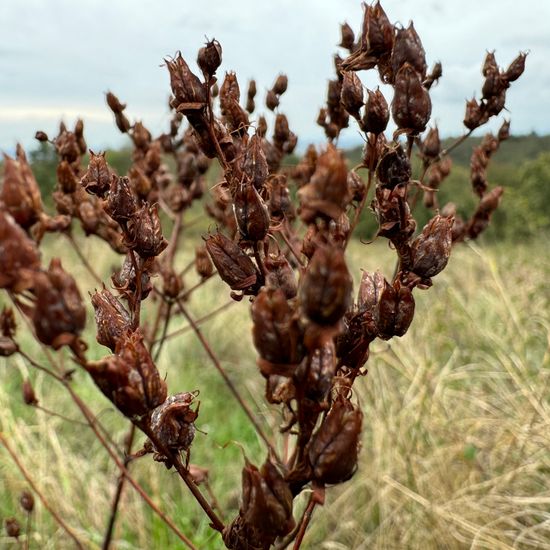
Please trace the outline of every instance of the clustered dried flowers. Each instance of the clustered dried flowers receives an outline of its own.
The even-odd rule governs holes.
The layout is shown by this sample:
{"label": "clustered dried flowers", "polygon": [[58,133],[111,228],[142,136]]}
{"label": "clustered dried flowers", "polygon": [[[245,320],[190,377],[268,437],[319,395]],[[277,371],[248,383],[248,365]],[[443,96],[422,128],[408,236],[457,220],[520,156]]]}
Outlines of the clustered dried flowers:
{"label": "clustered dried flowers", "polygon": [[[370,345],[377,337],[386,340],[406,334],[415,314],[414,290],[427,288],[448,263],[453,243],[477,237],[486,227],[503,194],[500,186],[489,190],[486,171],[490,157],[509,134],[509,121],[503,124],[497,136],[488,133],[471,157],[471,182],[480,203],[468,221],[459,218],[454,204],[439,205],[437,191],[451,170],[450,149],[442,150],[437,127],[428,128],[432,110],[430,90],[443,74],[440,62],[429,71],[422,43],[412,23],[406,29],[394,26],[378,2],[366,6],[359,39],[348,24],[343,24],[341,45],[348,57],[335,56],[335,78],[329,81],[326,104],[316,118],[329,140],[325,148],[308,147],[297,167],[284,169],[282,159],[293,152],[298,141],[280,107],[289,82],[285,74],[278,75],[264,102],[275,115],[271,137],[264,115],[252,120],[256,106],[256,81],[249,81],[244,108],[236,74],[228,71],[219,87],[216,74],[222,63],[222,46],[214,39],[199,50],[197,60],[201,75],[194,74],[181,54],[166,60],[172,93],[170,130],[155,139],[141,122],[131,123],[125,114],[126,105],[109,91],[106,99],[119,128],[133,143],[132,165],[125,177],[110,168],[105,154],[91,152],[87,168],[82,165],[87,148],[80,119],[71,132],[63,123],[52,143],[58,155],[57,186],[53,194],[57,214],[51,218],[44,211],[39,189],[21,146],[14,160],[6,156],[0,200],[0,284],[32,325],[38,341],[57,350],[65,345],[113,405],[148,437],[137,457],[150,453],[169,468],[176,468],[230,549],[300,546],[314,506],[324,502],[325,487],[350,480],[358,466],[363,413],[352,392],[356,377],[366,373]],[[201,342],[267,444],[269,454],[260,469],[246,459],[242,474],[242,505],[233,521],[225,525],[196,485],[207,477],[188,461],[199,411],[196,391],[169,395],[167,385],[155,363],[164,339],[154,356],[152,352],[160,324],[168,325],[174,306],[196,326],[183,305],[190,293],[175,263],[183,215],[205,193],[206,173],[215,157],[222,168],[221,178],[211,190],[206,210],[218,226],[196,249],[195,268],[203,283],[217,273],[229,287],[232,299],[250,298],[252,333],[267,401],[282,410],[281,432],[296,440],[291,452],[279,456],[198,331]],[[98,236],[124,257],[109,286],[102,284],[91,296],[99,343],[111,351],[102,359],[90,361],[82,334],[86,321],[85,307],[76,281],[55,258],[47,269],[41,265],[39,245],[44,232],[62,232],[72,239],[72,220],[78,220],[86,235]],[[394,275],[388,280],[381,272],[363,272],[356,299],[344,252],[369,198],[379,226],[377,236],[389,240],[398,257]],[[486,54],[481,101],[467,101],[464,124],[470,133],[504,110],[507,88],[523,73],[526,55],[521,53],[505,72],[499,69],[493,53]],[[353,118],[366,139],[362,163],[350,171],[335,142]],[[6,308],[1,314],[0,354],[7,356],[18,352],[13,312]],[[394,88],[390,104],[379,89],[364,91],[358,72],[377,69],[382,82]],[[434,215],[419,233],[413,211],[420,193]],[[294,499],[308,486],[313,490],[305,514],[296,522],[293,511]],[[157,319],[146,327],[140,317],[142,300],[158,300]],[[421,179],[413,180],[411,158],[415,146],[423,163]],[[164,237],[159,207],[174,221],[170,239]],[[29,381],[24,382],[24,400],[29,406],[39,404]],[[11,536],[20,536],[16,519],[5,523]],[[68,386],[71,372],[53,374]],[[172,175],[165,160],[171,155],[176,169]],[[391,118],[396,126],[392,136],[386,131]],[[44,132],[36,133],[40,141],[51,141]]]}

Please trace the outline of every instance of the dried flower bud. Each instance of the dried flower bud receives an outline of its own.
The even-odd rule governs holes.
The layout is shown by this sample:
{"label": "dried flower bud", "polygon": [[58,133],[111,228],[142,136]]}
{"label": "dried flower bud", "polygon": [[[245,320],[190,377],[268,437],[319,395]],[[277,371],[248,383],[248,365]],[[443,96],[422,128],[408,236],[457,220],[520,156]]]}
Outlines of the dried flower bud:
{"label": "dried flower bud", "polygon": [[166,60],[166,64],[170,75],[170,82],[171,88],[176,100],[178,112],[185,114],[191,114],[203,108],[206,101],[206,90],[200,80],[190,69],[179,51],[177,55],[173,60]]}
{"label": "dried flower bud", "polygon": [[109,347],[113,353],[121,336],[131,327],[130,315],[119,300],[107,289],[103,289],[94,293],[91,297],[91,301],[95,311],[95,320],[97,327],[97,340],[99,344]]}
{"label": "dried flower bud", "polygon": [[276,79],[274,84],[272,88],[272,91],[276,94],[280,96],[286,92],[288,85],[288,79],[286,75],[282,74],[280,74]]}
{"label": "dried flower bud", "polygon": [[39,402],[36,396],[32,385],[29,379],[25,379],[22,386],[22,394],[24,403],[29,406],[36,406]]}
{"label": "dried flower bud", "polygon": [[498,206],[504,190],[501,186],[497,186],[489,192],[484,195],[479,204],[472,218],[465,229],[465,232],[469,238],[475,239],[488,226],[491,216]]}
{"label": "dried flower bud", "polygon": [[4,523],[7,535],[16,539],[20,536],[21,532],[21,528],[19,523],[17,519],[13,517],[4,519]]}
{"label": "dried flower bud", "polygon": [[137,209],[137,205],[136,198],[127,177],[119,177],[113,174],[111,178],[110,188],[104,208],[108,215],[116,221],[120,223],[124,223],[131,219],[136,215]]}
{"label": "dried flower bud", "polygon": [[330,340],[311,352],[305,361],[302,362],[295,376],[297,387],[302,387],[306,398],[321,404],[325,404],[332,385],[333,379],[336,373],[337,361],[334,341]]}
{"label": "dried flower bud", "polygon": [[341,483],[349,479],[356,472],[363,415],[359,408],[355,407],[350,401],[339,396],[334,402],[329,412],[319,428],[310,441],[307,448],[308,458],[313,470],[314,479],[320,482],[331,484]]}
{"label": "dried flower bud", "polygon": [[397,305],[394,318],[393,335],[401,337],[406,333],[411,323],[414,316],[415,306],[414,298],[412,292],[409,287],[400,285],[397,281],[396,285],[397,289]]}
{"label": "dried flower bud", "polygon": [[278,97],[273,90],[269,90],[267,93],[266,98],[266,105],[269,110],[273,111],[278,107],[279,103],[279,99]]}
{"label": "dried flower bud", "polygon": [[118,341],[116,348],[116,354],[95,362],[88,362],[85,367],[102,392],[111,400],[124,415],[138,421],[143,416],[149,413],[165,401],[167,394],[166,384],[161,378],[157,369],[147,349],[143,343],[143,338],[140,331],[125,333]]}
{"label": "dried flower bud", "polygon": [[234,242],[221,233],[208,236],[205,240],[207,250],[222,279],[234,290],[243,290],[250,293],[256,287],[258,280],[258,274],[254,264],[248,255]]}
{"label": "dried flower bud", "polygon": [[28,491],[23,491],[20,496],[20,504],[24,511],[25,511],[30,514],[33,511],[35,502],[32,493]]}
{"label": "dried flower bud", "polygon": [[17,160],[11,159],[8,155],[4,155],[4,163],[3,184],[0,194],[0,201],[4,202],[5,207],[19,225],[25,229],[29,228],[38,221],[43,211],[42,200],[38,184],[22,148],[18,143],[16,151],[16,156]]}
{"label": "dried flower bud", "polygon": [[316,250],[310,262],[308,269],[303,278],[300,290],[300,298],[304,313],[314,322],[323,325],[335,325],[343,316],[350,304],[352,287],[353,283],[346,264],[343,250],[337,247],[319,246]]}
{"label": "dried flower bud", "polygon": [[450,256],[452,244],[452,232],[453,218],[444,217],[438,214],[428,222],[423,229],[421,234],[416,238],[412,244],[413,261],[412,268],[413,272],[423,278],[430,278],[441,272],[446,266]]}
{"label": "dried flower bud", "polygon": [[115,114],[120,113],[126,108],[126,104],[122,104],[118,98],[113,93],[109,91],[106,95],[106,101],[109,107]]}
{"label": "dried flower bud", "polygon": [[194,422],[198,416],[198,406],[195,411],[191,408],[197,393],[184,392],[169,396],[163,403],[154,409],[151,415],[151,419],[150,428],[160,443],[167,449],[174,453],[178,453],[188,451],[194,438],[195,432]]}
{"label": "dried flower bud", "polygon": [[525,69],[525,62],[527,54],[522,52],[512,62],[504,74],[505,79],[509,82],[517,80],[523,73]]}
{"label": "dried flower bud", "polygon": [[431,114],[431,102],[429,94],[422,84],[422,80],[421,76],[409,63],[405,63],[398,72],[395,79],[395,91],[391,106],[392,110],[392,116],[397,126],[402,129],[407,129],[417,133],[424,131]]}
{"label": "dried flower bud", "polygon": [[430,158],[435,158],[439,155],[441,148],[441,142],[439,136],[439,132],[437,126],[429,130],[427,135],[422,144],[422,152],[425,157]]}
{"label": "dried flower bud", "polygon": [[269,173],[269,170],[265,155],[261,145],[261,138],[256,134],[251,137],[247,144],[244,154],[242,166],[243,171],[257,190],[261,191]]}
{"label": "dried flower bud", "polygon": [[9,213],[0,206],[0,288],[6,288],[18,293],[33,285],[33,273],[40,268],[39,252],[34,241],[30,239]]}
{"label": "dried flower bud", "polygon": [[376,57],[377,58],[392,51],[394,40],[394,29],[378,0],[373,6],[366,6],[362,29],[361,44],[361,49]]}
{"label": "dried flower bud", "polygon": [[505,120],[499,129],[497,137],[499,142],[507,140],[510,136],[510,121]]}
{"label": "dried flower bud", "polygon": [[398,29],[396,34],[395,43],[392,51],[391,62],[393,74],[397,75],[404,65],[408,63],[419,75],[421,82],[426,76],[427,66],[425,56],[425,52],[420,39],[416,31],[412,22],[407,29]]}
{"label": "dried flower bud", "polygon": [[35,139],[36,139],[41,142],[48,142],[49,140],[48,136],[45,132],[41,131],[37,131],[35,134]]}
{"label": "dried flower bud", "polygon": [[498,73],[498,67],[495,56],[494,52],[487,52],[482,68],[482,73],[485,77],[492,73]]}
{"label": "dried flower bud", "polygon": [[105,151],[96,155],[93,151],[90,151],[90,159],[87,171],[80,181],[81,184],[88,193],[99,196],[103,198],[109,189],[111,184],[111,174],[105,158]]}
{"label": "dried flower bud", "polygon": [[350,25],[347,22],[341,25],[341,41],[339,46],[352,52],[354,47],[355,39],[354,33]]}
{"label": "dried flower bud", "polygon": [[472,98],[472,100],[466,102],[466,110],[465,117],[463,123],[469,130],[473,130],[480,126],[484,121],[484,114],[475,98]]}
{"label": "dried flower bud", "polygon": [[388,105],[384,96],[378,87],[374,92],[367,90],[368,94],[368,99],[365,108],[364,114],[361,123],[361,128],[366,132],[370,132],[377,135],[382,133],[386,129],[390,115]]}
{"label": "dried flower bud", "polygon": [[280,288],[284,293],[287,299],[291,299],[295,297],[297,293],[297,284],[293,269],[283,253],[276,256],[270,254],[265,257],[264,265],[267,271],[266,282],[273,288]]}
{"label": "dried flower bud", "polygon": [[47,271],[35,274],[34,291],[36,298],[36,304],[32,318],[37,337],[43,344],[50,345],[55,349],[67,344],[71,344],[80,334],[84,327],[86,319],[86,311],[77,284],[73,277],[64,270],[59,259],[53,258]]}
{"label": "dried flower bud", "polygon": [[340,100],[343,107],[353,116],[358,119],[360,118],[359,111],[363,105],[363,90],[361,81],[355,72],[345,71],[343,74],[343,80]]}
{"label": "dried flower bud", "polygon": [[202,279],[205,279],[211,276],[214,272],[214,268],[211,261],[205,246],[201,246],[196,248],[195,253],[195,268],[197,272]]}
{"label": "dried flower bud", "polygon": [[131,231],[132,237],[131,247],[143,258],[148,258],[157,256],[167,247],[168,243],[162,234],[162,227],[158,213],[158,209],[157,205],[150,205],[146,202],[141,209],[136,214],[135,218],[132,223],[132,227]]}
{"label": "dried flower bud", "polygon": [[269,229],[270,220],[267,208],[255,187],[251,184],[242,183],[238,185],[234,199],[234,211],[237,225],[242,236],[245,240],[254,241],[260,241],[264,239]]}
{"label": "dried flower bud", "polygon": [[392,189],[397,185],[406,183],[410,180],[412,171],[410,161],[407,156],[401,145],[397,144],[396,146],[387,149],[385,153],[380,160],[377,166],[376,171],[377,176],[381,184],[387,188]]}
{"label": "dried flower bud", "polygon": [[197,63],[203,73],[206,81],[209,82],[210,79],[215,73],[221,64],[222,60],[222,49],[220,43],[215,39],[211,41],[208,41],[204,47],[200,48],[197,59]]}
{"label": "dried flower bud", "polygon": [[440,79],[443,73],[442,68],[442,64],[438,61],[433,66],[430,74],[426,78],[423,84],[426,89],[431,89],[432,85]]}

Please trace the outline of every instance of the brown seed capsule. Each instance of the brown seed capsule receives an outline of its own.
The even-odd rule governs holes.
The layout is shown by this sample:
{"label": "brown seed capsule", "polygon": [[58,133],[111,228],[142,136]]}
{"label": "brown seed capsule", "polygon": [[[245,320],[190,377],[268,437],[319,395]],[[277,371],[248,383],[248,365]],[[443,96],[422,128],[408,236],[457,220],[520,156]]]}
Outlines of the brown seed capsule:
{"label": "brown seed capsule", "polygon": [[340,101],[345,110],[357,119],[361,118],[360,117],[359,111],[364,104],[363,99],[363,89],[361,81],[355,72],[345,71],[343,74],[343,78]]}
{"label": "brown seed capsule", "polygon": [[389,54],[392,50],[394,42],[394,29],[381,5],[378,0],[373,6],[366,6],[365,11],[362,29],[361,44],[361,49],[374,56],[379,57],[385,54]]}
{"label": "brown seed capsule", "polygon": [[266,105],[269,110],[273,111],[278,107],[279,103],[279,99],[278,97],[273,90],[269,90],[267,93],[266,98]]}
{"label": "brown seed capsule", "polygon": [[251,137],[247,144],[244,154],[242,169],[255,188],[260,192],[263,187],[269,173],[267,161],[261,145],[261,138],[256,134]]}
{"label": "brown seed capsule", "polygon": [[[252,332],[254,344],[261,358],[274,364],[287,365],[296,364],[302,358],[298,348],[298,335],[295,325],[292,321],[294,313],[283,290],[279,288],[263,287],[252,304],[251,313],[253,324]],[[283,371],[278,374],[288,374]]]}
{"label": "brown seed capsule", "polygon": [[525,62],[527,54],[522,52],[512,62],[504,74],[505,79],[509,82],[517,80],[523,73],[525,69]]}
{"label": "brown seed capsule", "polygon": [[111,184],[111,174],[105,158],[105,151],[96,155],[93,151],[90,151],[90,159],[87,171],[80,181],[81,184],[88,193],[99,196],[103,198],[109,189]]}
{"label": "brown seed capsule", "polygon": [[25,379],[22,386],[22,390],[23,400],[26,405],[31,406],[36,406],[39,402],[36,396],[32,385],[29,379]]}
{"label": "brown seed capsule", "polygon": [[33,511],[35,502],[32,493],[28,491],[23,491],[20,496],[20,504],[24,511],[28,512],[26,513],[30,513]]}
{"label": "brown seed capsule", "polygon": [[84,327],[86,319],[86,312],[81,296],[74,278],[64,270],[59,259],[53,258],[47,271],[35,274],[34,289],[36,303],[32,318],[37,337],[41,342],[56,349],[63,345],[72,343],[80,334]]}
{"label": "brown seed capsule", "polygon": [[350,304],[352,287],[353,283],[346,264],[343,250],[336,247],[318,246],[311,260],[308,268],[302,280],[300,291],[301,304],[304,312],[312,321],[321,325],[335,325],[343,316]]}
{"label": "brown seed capsule", "polygon": [[405,63],[396,75],[394,87],[395,91],[391,106],[392,110],[392,116],[397,126],[402,129],[409,129],[416,133],[419,133],[424,131],[431,114],[431,100],[428,91],[422,84],[422,77],[409,63]]}
{"label": "brown seed capsule", "polygon": [[116,221],[120,223],[125,223],[136,215],[137,209],[137,203],[135,195],[130,185],[128,177],[119,177],[113,174],[111,178],[110,188],[104,208],[105,212]]}
{"label": "brown seed capsule", "polygon": [[441,142],[439,136],[439,132],[437,126],[429,130],[427,135],[423,141],[422,146],[422,152],[425,157],[430,158],[435,158],[439,155],[441,148]]}
{"label": "brown seed capsule", "polygon": [[221,233],[208,236],[205,240],[206,247],[211,258],[222,279],[234,290],[252,291],[257,285],[258,274],[255,265],[247,254],[234,242]]}
{"label": "brown seed capsule", "polygon": [[288,79],[286,75],[282,74],[280,74],[276,79],[274,84],[272,88],[272,91],[276,94],[280,96],[286,92],[288,85]]}
{"label": "brown seed capsule", "polygon": [[472,100],[466,102],[466,108],[465,117],[463,123],[469,130],[473,130],[480,126],[485,120],[484,114],[475,98],[472,98]]}
{"label": "brown seed capsule", "polygon": [[407,286],[403,286],[396,282],[397,292],[397,307],[395,312],[393,334],[400,337],[406,333],[411,323],[414,316],[415,306],[414,298],[411,290]]}
{"label": "brown seed capsule", "polygon": [[124,415],[138,421],[143,416],[149,413],[165,401],[167,394],[166,384],[162,379],[147,349],[143,343],[143,338],[140,331],[125,333],[118,341],[115,355],[109,356],[99,361],[89,362],[85,365],[87,370],[103,393],[111,400]]}
{"label": "brown seed capsule", "polygon": [[430,74],[426,78],[423,84],[426,89],[430,89],[432,85],[440,79],[443,73],[442,68],[442,64],[438,61],[433,66]]}
{"label": "brown seed capsule", "polygon": [[118,341],[121,337],[131,326],[130,318],[129,314],[121,302],[107,289],[103,289],[94,293],[91,297],[91,301],[95,311],[95,320],[97,327],[97,334],[96,338],[99,344],[109,347],[114,352]]}
{"label": "brown seed capsule", "polygon": [[247,461],[242,473],[242,488],[243,498],[240,513],[246,523],[260,532],[260,536],[266,541],[277,536],[283,536],[291,531],[295,524],[292,515],[293,495],[287,483],[276,467],[271,461],[267,460],[260,470],[255,466]]}
{"label": "brown seed capsule", "polygon": [[499,129],[497,137],[499,142],[507,140],[510,136],[510,121],[505,120]]}
{"label": "brown seed capsule", "polygon": [[387,147],[376,168],[376,174],[381,184],[385,187],[391,189],[400,184],[406,184],[410,180],[412,172],[410,161],[401,145],[399,144],[392,147]]}
{"label": "brown seed capsule", "polygon": [[201,246],[196,248],[195,253],[195,268],[197,272],[202,279],[205,279],[211,276],[214,272],[214,268],[207,251],[205,246]]}
{"label": "brown seed capsule", "polygon": [[393,74],[397,75],[403,66],[408,63],[420,76],[421,81],[425,79],[426,75],[427,67],[424,48],[412,22],[407,29],[398,29],[396,34],[395,43],[392,51],[391,62]]}
{"label": "brown seed capsule", "polygon": [[361,128],[366,132],[370,132],[376,134],[381,134],[386,129],[390,115],[388,105],[384,96],[378,87],[374,92],[367,90],[368,94],[368,98],[361,123]]}
{"label": "brown seed capsule", "polygon": [[17,292],[33,286],[33,281],[34,272],[40,268],[40,257],[36,244],[15,221],[11,215],[0,205],[0,288],[5,288]]}
{"label": "brown seed capsule", "polygon": [[191,114],[203,108],[206,101],[206,91],[204,86],[199,79],[190,69],[179,51],[175,58],[171,60],[166,60],[166,64],[170,75],[170,85],[176,101],[178,112],[185,114]]}
{"label": "brown seed capsule", "polygon": [[29,228],[38,221],[43,211],[42,199],[38,185],[31,168],[28,162],[23,148],[18,144],[16,151],[16,161],[4,153],[4,163],[3,184],[0,193],[0,200],[4,203],[5,207],[19,225],[25,229]]}
{"label": "brown seed capsule", "polygon": [[482,72],[483,76],[487,76],[491,73],[498,73],[498,67],[495,56],[494,52],[487,52],[482,68]]}
{"label": "brown seed capsule", "polygon": [[331,484],[341,483],[352,477],[357,468],[357,464],[363,415],[359,408],[355,407],[349,400],[339,396],[333,403],[331,408],[321,425],[308,444],[307,451],[309,461],[313,469],[313,477],[319,482]]}
{"label": "brown seed capsule", "polygon": [[450,256],[452,245],[452,232],[453,218],[444,217],[438,214],[427,223],[420,235],[412,242],[412,250],[413,258],[412,271],[421,277],[426,278],[430,278],[441,272],[446,266]]}
{"label": "brown seed capsule", "polygon": [[251,184],[243,183],[238,185],[235,193],[233,206],[236,222],[243,239],[254,242],[263,240],[266,236],[269,229],[270,220],[268,211],[266,206],[255,187]]}
{"label": "brown seed capsule", "polygon": [[198,416],[198,407],[194,411],[191,407],[196,397],[196,393],[185,392],[169,396],[163,403],[154,409],[151,415],[150,427],[160,443],[167,449],[177,454],[178,453],[188,451],[194,438],[195,432],[195,427],[194,422]]}
{"label": "brown seed capsule", "polygon": [[132,221],[131,234],[132,238],[131,247],[143,258],[149,258],[157,256],[168,246],[168,242],[162,234],[162,228],[158,212],[158,206],[145,203],[137,213]]}
{"label": "brown seed capsule", "polygon": [[45,132],[41,131],[37,131],[35,134],[35,139],[36,139],[41,142],[48,142],[49,140],[48,136]]}
{"label": "brown seed capsule", "polygon": [[267,284],[274,288],[280,288],[284,293],[287,299],[291,299],[295,297],[297,293],[297,284],[293,269],[284,254],[272,255],[274,254],[270,254],[265,257],[264,265],[267,271],[266,280]]}
{"label": "brown seed capsule", "polygon": [[122,104],[118,98],[110,91],[106,93],[106,101],[110,109],[115,113],[121,113],[126,108],[126,104]]}
{"label": "brown seed capsule", "polygon": [[341,24],[341,41],[339,46],[346,49],[350,51],[350,53],[353,51],[355,40],[354,32],[348,23]]}
{"label": "brown seed capsule", "polygon": [[327,397],[332,385],[336,370],[337,365],[334,341],[331,340],[320,347],[312,351],[309,355],[306,360],[302,362],[295,376],[295,383],[298,387],[302,386],[306,398],[319,403],[326,403]]}
{"label": "brown seed capsule", "polygon": [[215,39],[211,41],[208,41],[204,47],[200,48],[197,59],[197,63],[203,73],[206,81],[209,82],[210,79],[215,73],[221,64],[222,60],[222,48],[219,42]]}
{"label": "brown seed capsule", "polygon": [[16,539],[20,536],[21,532],[21,528],[19,523],[17,519],[13,517],[4,519],[4,523],[7,535]]}

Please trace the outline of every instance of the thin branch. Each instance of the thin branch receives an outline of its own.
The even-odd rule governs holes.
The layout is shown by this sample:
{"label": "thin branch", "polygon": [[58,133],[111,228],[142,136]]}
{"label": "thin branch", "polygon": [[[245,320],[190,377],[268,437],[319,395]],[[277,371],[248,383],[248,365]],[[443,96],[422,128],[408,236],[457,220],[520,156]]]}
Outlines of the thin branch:
{"label": "thin branch", "polygon": [[33,490],[37,495],[45,507],[50,513],[59,526],[72,538],[77,548],[84,550],[84,547],[73,531],[65,522],[61,517],[52,507],[41,491],[39,489],[18,457],[2,432],[0,432],[0,441],[10,455],[20,471]]}
{"label": "thin branch", "polygon": [[275,458],[279,457],[273,445],[257,421],[254,415],[238,391],[236,387],[229,377],[215,354],[196,323],[190,315],[181,300],[177,300],[178,307],[193,329],[207,354],[218,371],[220,373],[226,384],[253,425],[257,432]]}
{"label": "thin branch", "polygon": [[317,500],[314,492],[312,492],[306,508],[301,519],[293,548],[293,550],[297,550],[300,548],[304,538],[306,530],[312,517],[313,511],[318,501]]}

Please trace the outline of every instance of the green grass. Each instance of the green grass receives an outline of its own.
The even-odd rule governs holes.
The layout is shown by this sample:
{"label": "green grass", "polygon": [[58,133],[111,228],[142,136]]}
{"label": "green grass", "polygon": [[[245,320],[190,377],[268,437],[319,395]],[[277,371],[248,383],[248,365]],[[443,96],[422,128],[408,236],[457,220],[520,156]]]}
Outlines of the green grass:
{"label": "green grass", "polygon": [[[359,469],[352,481],[328,490],[326,506],[317,509],[302,548],[328,549],[550,548],[550,418],[549,387],[550,294],[547,282],[550,272],[547,242],[542,239],[525,246],[495,245],[483,248],[465,245],[455,249],[448,269],[436,278],[432,289],[416,292],[417,312],[409,333],[404,338],[373,343],[368,375],[357,382],[356,397],[366,413]],[[50,501],[89,548],[100,548],[118,472],[90,431],[21,404],[21,380],[30,376],[42,405],[73,418],[79,418],[76,408],[59,385],[31,369],[20,357],[0,361],[0,427]],[[200,415],[196,425],[207,434],[196,433],[191,462],[210,468],[211,483],[228,519],[238,510],[243,452],[256,463],[266,457],[264,448],[191,331],[167,342],[158,366],[167,379],[170,393],[200,389]],[[251,340],[248,306],[243,300],[204,325],[204,332],[223,364],[272,434],[282,420],[277,409],[263,403],[263,382],[257,370]],[[202,550],[223,547],[178,476],[146,457],[133,464],[131,471],[158,504]],[[179,548],[177,539],[127,485],[116,533],[117,549]],[[74,387],[120,442],[128,425],[82,371],[76,373]],[[19,492],[27,485],[5,452],[0,450],[0,517],[23,516],[18,505]],[[357,282],[361,268],[391,273],[393,253],[379,242],[369,246],[353,243],[348,255]],[[73,547],[41,505],[37,504],[32,540],[33,548],[58,549]],[[217,280],[211,280],[196,294],[189,306],[196,318],[228,300],[228,290]],[[96,286],[62,240],[45,245],[48,255],[62,250],[81,285],[83,295]],[[94,255],[94,264],[103,274],[118,261],[105,248]],[[107,351],[93,342],[93,318],[90,313],[87,334],[91,357],[99,357]],[[18,337],[32,346],[32,356],[45,363],[22,322]],[[170,332],[186,324],[177,314],[170,323]],[[17,548],[16,544],[0,536],[0,547]],[[296,516],[307,494],[296,500]],[[84,241],[85,252],[91,257],[91,241]],[[152,311],[146,308],[143,319],[150,320]]]}

